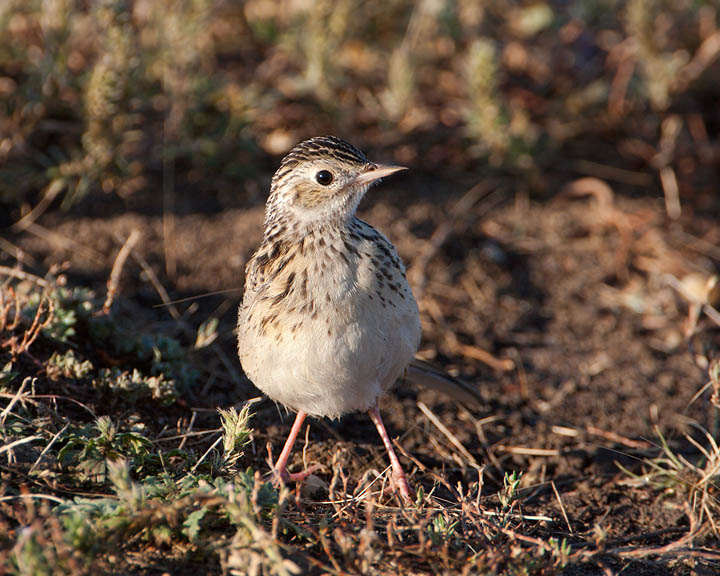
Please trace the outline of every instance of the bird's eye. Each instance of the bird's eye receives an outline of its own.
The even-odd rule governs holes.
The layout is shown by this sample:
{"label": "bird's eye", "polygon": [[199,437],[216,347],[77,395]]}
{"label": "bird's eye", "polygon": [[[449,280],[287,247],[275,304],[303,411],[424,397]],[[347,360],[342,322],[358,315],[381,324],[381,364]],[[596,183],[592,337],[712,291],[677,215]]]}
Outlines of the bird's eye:
{"label": "bird's eye", "polygon": [[322,170],[316,173],[316,181],[323,186],[327,186],[331,184],[333,180],[333,175],[330,171]]}

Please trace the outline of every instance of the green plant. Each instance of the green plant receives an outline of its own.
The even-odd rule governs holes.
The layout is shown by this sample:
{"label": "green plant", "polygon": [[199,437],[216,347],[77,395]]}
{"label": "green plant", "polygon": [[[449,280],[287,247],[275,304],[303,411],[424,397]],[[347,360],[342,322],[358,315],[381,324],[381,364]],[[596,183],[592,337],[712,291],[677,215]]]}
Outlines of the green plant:
{"label": "green plant", "polygon": [[[691,458],[674,449],[657,426],[655,430],[660,446],[660,454],[653,458],[647,458],[643,460],[646,470],[641,474],[634,473],[618,464],[625,473],[639,483],[648,484],[673,494],[677,493],[682,495],[692,513],[697,516],[697,526],[708,525],[715,536],[720,536],[720,449],[719,441],[705,430],[701,430],[705,444],[687,433],[684,438],[698,450],[699,457]],[[713,387],[713,394],[710,399],[711,404],[717,409],[716,398],[717,391],[720,387],[720,360],[715,359],[710,364],[708,369],[710,380],[707,387]]]}
{"label": "green plant", "polygon": [[451,539],[454,535],[456,530],[460,524],[460,520],[456,519],[449,519],[445,514],[441,513],[435,515],[427,528],[429,534],[433,545],[438,545]]}
{"label": "green plant", "polygon": [[478,38],[469,45],[464,64],[464,76],[466,84],[467,103],[465,114],[468,135],[481,144],[483,149],[501,158],[509,143],[507,113],[502,104],[498,93],[501,71],[497,64],[498,58],[496,47],[492,40],[485,38]]}
{"label": "green plant", "polygon": [[133,464],[134,469],[141,471],[148,458],[152,457],[151,449],[152,443],[144,436],[136,432],[120,432],[109,417],[104,416],[97,419],[93,426],[75,430],[68,434],[58,453],[58,460],[65,466],[77,471],[83,478],[92,480],[96,482],[104,482],[108,475],[110,463],[128,458]]}
{"label": "green plant", "polygon": [[628,34],[633,41],[637,60],[643,82],[639,87],[654,109],[664,110],[669,106],[672,93],[680,71],[690,58],[688,50],[672,50],[666,43],[666,36],[658,24],[659,16],[664,13],[668,3],[663,0],[630,0],[627,4],[625,15],[625,26]]}
{"label": "green plant", "polygon": [[241,409],[239,413],[233,408],[217,410],[220,414],[223,433],[223,467],[232,468],[237,461],[243,454],[242,450],[251,440],[252,429],[247,425],[251,416],[248,404]]}

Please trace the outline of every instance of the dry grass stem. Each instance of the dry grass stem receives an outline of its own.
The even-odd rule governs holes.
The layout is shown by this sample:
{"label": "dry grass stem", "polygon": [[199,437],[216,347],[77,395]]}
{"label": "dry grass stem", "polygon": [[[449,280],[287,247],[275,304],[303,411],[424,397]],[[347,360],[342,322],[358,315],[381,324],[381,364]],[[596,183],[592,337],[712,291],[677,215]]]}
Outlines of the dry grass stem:
{"label": "dry grass stem", "polygon": [[141,237],[139,230],[133,230],[128,237],[119,251],[113,263],[110,275],[107,282],[107,296],[102,308],[102,314],[109,314],[113,302],[117,291],[122,272],[128,257],[137,243],[138,243]]}

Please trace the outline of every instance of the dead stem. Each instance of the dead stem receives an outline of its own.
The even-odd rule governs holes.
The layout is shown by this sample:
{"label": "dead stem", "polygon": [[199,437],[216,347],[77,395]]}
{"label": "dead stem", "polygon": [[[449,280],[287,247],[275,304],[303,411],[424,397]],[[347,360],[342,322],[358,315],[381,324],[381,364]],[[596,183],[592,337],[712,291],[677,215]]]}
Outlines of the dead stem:
{"label": "dead stem", "polygon": [[107,296],[102,308],[102,314],[108,315],[109,313],[117,291],[122,272],[128,257],[136,244],[140,241],[141,235],[139,231],[134,229],[123,244],[116,257],[113,263],[110,275],[107,282]]}

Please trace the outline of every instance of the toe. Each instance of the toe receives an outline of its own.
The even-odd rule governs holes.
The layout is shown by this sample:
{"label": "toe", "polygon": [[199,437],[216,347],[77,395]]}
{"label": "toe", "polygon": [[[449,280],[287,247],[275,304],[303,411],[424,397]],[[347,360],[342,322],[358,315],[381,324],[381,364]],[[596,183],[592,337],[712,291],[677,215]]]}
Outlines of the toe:
{"label": "toe", "polygon": [[411,490],[405,474],[403,473],[393,473],[392,478],[395,489],[399,494],[403,502],[407,506],[411,506],[414,502]]}
{"label": "toe", "polygon": [[287,476],[285,480],[288,481],[298,482],[302,482],[306,480],[308,476],[321,469],[321,465],[315,464],[301,472],[295,473],[288,473],[286,472]]}
{"label": "toe", "polygon": [[289,473],[287,469],[288,468],[276,469],[274,471],[275,480],[286,484],[291,482],[300,483],[304,482],[307,478],[309,476],[323,467],[318,464],[314,464],[303,471],[295,473]]}

